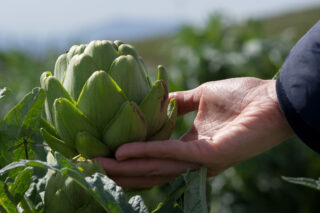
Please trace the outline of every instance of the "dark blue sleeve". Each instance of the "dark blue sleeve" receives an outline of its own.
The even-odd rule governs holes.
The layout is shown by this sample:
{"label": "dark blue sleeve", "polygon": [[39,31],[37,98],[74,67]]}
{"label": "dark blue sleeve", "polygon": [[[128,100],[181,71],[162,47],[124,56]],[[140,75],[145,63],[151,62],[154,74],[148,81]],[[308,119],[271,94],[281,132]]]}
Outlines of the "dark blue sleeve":
{"label": "dark blue sleeve", "polygon": [[281,109],[293,130],[301,140],[315,151],[320,153],[320,21],[294,46],[281,69],[280,74],[277,80],[276,85],[277,94]]}

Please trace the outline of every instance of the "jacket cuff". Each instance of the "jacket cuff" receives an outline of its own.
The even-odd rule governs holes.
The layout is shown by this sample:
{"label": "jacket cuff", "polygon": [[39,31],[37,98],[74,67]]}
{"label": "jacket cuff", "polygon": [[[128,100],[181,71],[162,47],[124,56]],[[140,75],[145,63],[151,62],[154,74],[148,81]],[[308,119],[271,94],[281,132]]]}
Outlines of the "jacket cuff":
{"label": "jacket cuff", "polygon": [[298,137],[308,146],[315,151],[319,153],[320,153],[320,133],[314,128],[306,123],[296,111],[293,105],[289,100],[287,96],[280,78],[278,78],[276,82],[276,90],[280,107],[288,122],[291,127]]}

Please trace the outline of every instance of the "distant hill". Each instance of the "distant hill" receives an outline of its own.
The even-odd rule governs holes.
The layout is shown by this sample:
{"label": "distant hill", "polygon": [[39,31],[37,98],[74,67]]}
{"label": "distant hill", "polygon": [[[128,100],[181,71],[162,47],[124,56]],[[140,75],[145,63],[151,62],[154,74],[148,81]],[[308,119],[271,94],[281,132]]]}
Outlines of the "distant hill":
{"label": "distant hill", "polygon": [[106,39],[111,40],[117,40],[115,39],[130,41],[148,39],[156,37],[160,37],[174,34],[181,25],[178,21],[162,20],[147,20],[116,20],[106,23],[98,24],[90,28],[85,29],[80,32],[76,32],[73,37],[85,41]]}
{"label": "distant hill", "polygon": [[123,40],[127,42],[149,39],[157,37],[165,37],[169,35],[173,35],[179,28],[182,24],[177,21],[167,20],[144,20],[135,19],[131,20],[117,20],[95,24],[91,26],[88,26],[81,30],[57,37],[52,37],[42,40],[38,40],[31,38],[20,37],[13,35],[3,35],[4,33],[0,34],[0,49],[7,49],[12,48],[27,51],[31,53],[40,54],[44,53],[51,49],[59,52],[68,50],[67,49],[72,45],[76,43],[87,43],[92,40]]}
{"label": "distant hill", "polygon": [[304,35],[316,22],[320,20],[320,7],[299,11],[293,11],[288,13],[275,16],[262,19],[263,25],[266,31],[271,34],[279,33],[280,32],[287,28],[293,29],[297,37],[297,39]]}
{"label": "distant hill", "polygon": [[[289,29],[293,31],[295,35],[295,39],[297,40],[307,32],[316,22],[320,20],[320,7],[315,8],[306,9],[299,11],[294,11],[278,15],[267,17],[261,18],[262,26],[267,33],[271,35],[277,34],[282,32],[286,29]],[[157,64],[167,64],[170,57],[171,47],[170,49],[170,44],[174,37],[163,36],[163,37],[145,41],[139,42],[134,43],[134,44],[138,51],[147,62],[147,63],[152,65]]]}

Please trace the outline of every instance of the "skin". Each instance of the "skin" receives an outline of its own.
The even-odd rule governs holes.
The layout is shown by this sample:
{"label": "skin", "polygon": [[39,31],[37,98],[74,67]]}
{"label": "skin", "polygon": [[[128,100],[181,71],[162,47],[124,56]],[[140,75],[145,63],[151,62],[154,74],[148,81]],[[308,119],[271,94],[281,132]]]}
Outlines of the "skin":
{"label": "skin", "polygon": [[191,90],[171,93],[170,98],[176,98],[178,103],[178,114],[182,115],[191,111],[198,110],[193,126],[180,140],[153,141],[149,143],[137,142],[126,144],[118,148],[115,155],[116,159],[106,158],[97,158],[109,176],[118,184],[126,188],[140,188],[147,187],[168,182],[190,168],[196,168],[200,166],[207,166],[209,177],[215,176],[227,169],[254,156],[264,152],[277,145],[294,134],[281,111],[277,98],[274,80],[263,80],[255,78],[234,78],[225,80],[209,82]]}

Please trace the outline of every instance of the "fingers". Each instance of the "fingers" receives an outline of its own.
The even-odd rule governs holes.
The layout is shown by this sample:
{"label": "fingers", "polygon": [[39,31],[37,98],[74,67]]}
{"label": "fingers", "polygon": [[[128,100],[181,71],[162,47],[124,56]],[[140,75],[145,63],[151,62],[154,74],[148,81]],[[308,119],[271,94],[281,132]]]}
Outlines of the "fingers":
{"label": "fingers", "polygon": [[119,176],[121,177],[115,176],[110,176],[110,178],[114,180],[116,183],[126,189],[133,189],[146,188],[151,187],[156,185],[168,183],[176,177],[177,176],[169,177],[171,176],[160,177],[162,176],[146,177],[145,176],[139,177],[125,177]]}
{"label": "fingers", "polygon": [[109,177],[114,180],[117,184],[127,189],[142,188],[150,187],[156,185],[167,183],[174,179],[176,177],[190,169],[198,168],[200,165],[196,164],[184,162],[174,160],[162,159],[153,159],[149,158],[137,159],[131,159],[123,161],[118,161],[114,159],[110,158],[96,158],[104,169]]}
{"label": "fingers", "polygon": [[192,90],[176,92],[170,93],[169,98],[174,98],[177,100],[178,110],[178,115],[182,115],[187,113],[198,109],[199,104],[201,96],[201,90],[199,87]]}
{"label": "fingers", "polygon": [[210,155],[214,154],[214,146],[209,142],[205,140],[201,140],[189,141],[185,142],[178,140],[170,140],[166,141],[155,141],[147,143],[136,142],[134,143],[129,143],[122,146],[116,151],[116,160],[125,160],[131,158],[158,158],[185,161],[201,164],[205,163],[211,157]]}
{"label": "fingers", "polygon": [[141,176],[176,176],[187,171],[187,169],[192,169],[197,168],[200,166],[197,164],[184,162],[172,160],[164,159],[153,159],[149,158],[135,159],[131,159],[123,161],[116,161],[115,159],[107,158],[96,158],[99,162],[106,172],[107,176],[132,176],[136,177]]}

